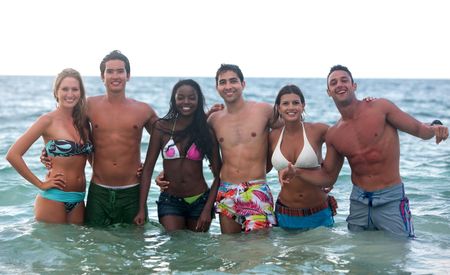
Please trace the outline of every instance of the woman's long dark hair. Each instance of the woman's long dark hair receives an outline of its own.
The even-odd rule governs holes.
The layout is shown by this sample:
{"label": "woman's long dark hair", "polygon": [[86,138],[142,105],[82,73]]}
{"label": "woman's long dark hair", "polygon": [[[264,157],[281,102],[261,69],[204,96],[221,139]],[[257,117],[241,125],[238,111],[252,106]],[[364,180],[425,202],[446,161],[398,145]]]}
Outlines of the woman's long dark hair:
{"label": "woman's long dark hair", "polygon": [[[199,84],[195,81],[191,79],[185,79],[177,82],[173,87],[170,102],[170,107],[168,112],[161,120],[174,122],[179,115],[176,105],[175,97],[177,91],[181,86],[186,85],[192,87],[197,94],[197,108],[194,113],[192,123],[184,129],[180,131],[175,131],[173,134],[174,142],[177,143],[186,138],[188,138],[187,147],[182,149],[182,152],[187,152],[189,146],[194,142],[196,146],[208,159],[211,163],[212,157],[212,153],[213,141],[211,136],[210,127],[207,122],[207,117],[204,110],[205,104],[205,99]],[[164,132],[168,130],[159,129]]]}

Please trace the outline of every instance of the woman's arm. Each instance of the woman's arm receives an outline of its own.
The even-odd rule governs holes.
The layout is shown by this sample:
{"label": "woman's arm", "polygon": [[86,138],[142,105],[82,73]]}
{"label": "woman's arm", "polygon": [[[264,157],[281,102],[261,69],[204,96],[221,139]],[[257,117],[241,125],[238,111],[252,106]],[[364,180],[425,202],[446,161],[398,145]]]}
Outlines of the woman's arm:
{"label": "woman's arm", "polygon": [[24,161],[23,156],[39,137],[43,136],[47,128],[48,128],[52,121],[51,117],[47,115],[43,115],[20,137],[16,141],[11,147],[7,153],[6,158],[19,174],[28,181],[40,189],[45,190],[52,188],[64,189],[65,183],[63,179],[63,174],[59,173],[54,175],[43,182],[32,172]]}
{"label": "woman's arm", "polygon": [[204,232],[208,230],[211,223],[211,212],[214,206],[215,201],[217,194],[220,181],[220,170],[222,164],[219,151],[219,146],[216,137],[214,133],[211,128],[211,138],[213,142],[213,146],[212,159],[210,165],[211,170],[213,174],[214,178],[207,201],[197,222],[196,231],[202,231]]}
{"label": "woman's arm", "polygon": [[153,126],[151,134],[148,148],[142,172],[141,184],[140,185],[139,208],[138,213],[134,219],[134,222],[139,225],[145,224],[145,216],[147,205],[147,201],[150,185],[151,187],[151,179],[155,165],[159,155],[159,151],[161,147],[161,132],[157,129],[157,125]]}

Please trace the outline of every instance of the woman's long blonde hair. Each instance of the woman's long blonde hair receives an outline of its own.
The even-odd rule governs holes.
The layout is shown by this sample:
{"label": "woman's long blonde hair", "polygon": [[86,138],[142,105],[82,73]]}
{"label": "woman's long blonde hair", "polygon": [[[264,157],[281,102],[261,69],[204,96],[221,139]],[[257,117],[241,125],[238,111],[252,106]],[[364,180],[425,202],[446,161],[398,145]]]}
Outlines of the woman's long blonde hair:
{"label": "woman's long blonde hair", "polygon": [[81,139],[85,144],[88,140],[88,136],[85,131],[86,127],[89,131],[89,125],[87,120],[86,109],[87,111],[86,95],[84,85],[80,73],[76,70],[71,68],[67,68],[60,72],[57,76],[54,82],[53,89],[54,96],[57,102],[58,102],[57,92],[60,86],[62,81],[67,77],[71,77],[77,79],[79,83],[80,87],[80,97],[78,102],[75,106],[72,113],[73,123],[80,136]]}

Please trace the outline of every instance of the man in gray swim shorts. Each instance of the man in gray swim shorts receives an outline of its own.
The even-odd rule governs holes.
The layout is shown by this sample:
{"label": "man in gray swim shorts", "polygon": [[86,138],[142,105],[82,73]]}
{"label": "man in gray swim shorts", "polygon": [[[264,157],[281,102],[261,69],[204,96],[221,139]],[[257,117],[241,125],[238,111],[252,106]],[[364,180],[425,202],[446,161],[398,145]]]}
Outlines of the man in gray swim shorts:
{"label": "man in gray swim shorts", "polygon": [[346,157],[350,166],[353,189],[351,196],[350,211],[347,221],[350,230],[383,230],[401,236],[414,236],[408,200],[405,194],[399,168],[400,156],[399,130],[423,139],[430,139],[434,136],[437,144],[448,138],[448,128],[444,126],[437,119],[430,124],[422,123],[400,109],[390,101],[382,98],[371,100],[357,100],[355,93],[357,86],[348,67],[337,65],[331,68],[327,78],[327,92],[334,102],[341,115],[340,120],[328,130],[326,137],[327,151],[325,159],[320,169],[301,169],[290,166],[280,172],[280,181],[284,184],[289,184],[289,179],[296,176],[319,186],[332,186],[336,180]]}

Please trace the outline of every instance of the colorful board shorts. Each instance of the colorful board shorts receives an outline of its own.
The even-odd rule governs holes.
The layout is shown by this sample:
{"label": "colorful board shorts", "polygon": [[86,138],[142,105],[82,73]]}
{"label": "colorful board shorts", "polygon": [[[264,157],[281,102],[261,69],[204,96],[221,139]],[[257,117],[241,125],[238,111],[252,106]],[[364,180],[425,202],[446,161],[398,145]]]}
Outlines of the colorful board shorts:
{"label": "colorful board shorts", "polygon": [[242,225],[242,229],[246,232],[270,227],[276,223],[273,208],[273,197],[270,189],[265,179],[261,179],[237,184],[225,182],[220,183],[216,200],[216,212],[226,216],[234,220],[238,223]]}
{"label": "colorful board shorts", "polygon": [[333,216],[336,215],[337,203],[333,196],[328,196],[328,199],[321,205],[317,207],[313,208],[292,208],[288,207],[277,200],[275,208],[275,213],[277,220],[278,226],[282,228],[289,229],[305,229],[303,230],[312,229],[321,226],[329,227],[333,226],[334,222]]}
{"label": "colorful board shorts", "polygon": [[[132,224],[135,217],[139,210],[139,202],[140,184],[134,185],[128,188],[106,188],[108,187],[98,185],[91,181],[88,194],[85,215],[85,224],[92,226],[106,226],[118,223],[125,223]],[[146,221],[148,218],[146,212]]]}
{"label": "colorful board shorts", "polygon": [[[199,198],[190,204],[186,202],[184,198],[179,197],[171,195],[165,192],[161,192],[157,202],[158,217],[160,218],[164,216],[171,215],[180,216],[184,217],[188,219],[198,219],[200,216],[204,208],[209,196],[210,189],[202,194]],[[214,208],[212,208],[211,216],[213,219],[215,215]]]}
{"label": "colorful board shorts", "polygon": [[414,232],[411,213],[409,207],[409,201],[404,192],[404,184],[400,183],[390,187],[372,192],[367,192],[354,184],[350,198],[350,212],[347,220],[349,230],[357,231],[366,230],[383,230],[401,236],[414,237]]}

